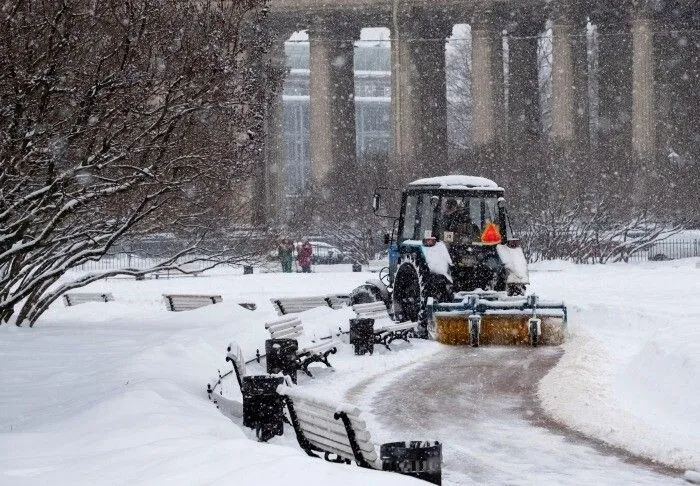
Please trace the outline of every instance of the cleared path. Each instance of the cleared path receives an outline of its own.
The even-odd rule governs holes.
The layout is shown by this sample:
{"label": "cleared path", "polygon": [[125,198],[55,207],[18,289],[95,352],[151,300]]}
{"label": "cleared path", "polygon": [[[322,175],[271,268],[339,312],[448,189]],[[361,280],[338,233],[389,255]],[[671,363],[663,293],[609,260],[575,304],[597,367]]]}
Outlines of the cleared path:
{"label": "cleared path", "polygon": [[[587,438],[547,419],[540,409],[536,397],[537,382],[558,360],[562,351],[555,347],[527,348],[488,347],[476,349],[467,347],[446,347],[445,351],[420,366],[398,375],[392,383],[369,396],[370,409],[380,430],[378,439],[417,439],[440,440],[443,444],[443,478],[445,484],[477,484],[522,485],[542,484],[579,485],[585,484],[610,485],[632,484],[642,485],[686,484],[679,476],[679,472],[630,455],[626,452]],[[347,399],[360,402],[373,385],[369,380],[348,391]]]}

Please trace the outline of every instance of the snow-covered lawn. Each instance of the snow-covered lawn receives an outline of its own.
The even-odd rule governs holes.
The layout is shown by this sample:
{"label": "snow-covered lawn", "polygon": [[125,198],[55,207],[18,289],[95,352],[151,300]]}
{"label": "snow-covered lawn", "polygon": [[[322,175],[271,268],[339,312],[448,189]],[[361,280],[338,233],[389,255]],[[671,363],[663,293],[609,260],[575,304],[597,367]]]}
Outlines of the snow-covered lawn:
{"label": "snow-covered lawn", "polygon": [[[369,274],[328,271],[309,275],[266,274],[247,276],[218,272],[209,276],[140,281],[113,279],[90,286],[90,291],[112,291],[116,302],[84,304],[67,309],[57,302],[33,329],[0,326],[0,481],[1,485],[150,484],[267,484],[283,479],[289,484],[406,484],[407,477],[335,465],[306,457],[290,437],[273,439],[269,445],[251,441],[252,434],[223,416],[206,398],[205,386],[219,370],[230,369],[224,362],[226,344],[235,339],[251,358],[267,336],[262,323],[275,316],[268,298],[275,296],[314,295],[349,291]],[[695,260],[649,264],[597,266],[543,264],[534,268],[532,290],[548,298],[563,297],[571,307],[571,336],[560,364],[541,382],[540,395],[545,409],[556,418],[585,433],[679,467],[700,469],[700,269],[695,268]],[[411,345],[398,344],[393,352],[378,350],[374,356],[355,357],[347,344],[331,358],[335,371],[318,368],[316,381],[300,376],[300,386],[342,399],[347,390],[369,378],[406,367],[442,350],[439,344],[414,340]],[[166,312],[161,293],[221,293],[224,303],[188,312]],[[308,332],[320,335],[347,323],[350,310],[315,309],[301,315]],[[236,302],[256,302],[257,311],[243,310]]]}

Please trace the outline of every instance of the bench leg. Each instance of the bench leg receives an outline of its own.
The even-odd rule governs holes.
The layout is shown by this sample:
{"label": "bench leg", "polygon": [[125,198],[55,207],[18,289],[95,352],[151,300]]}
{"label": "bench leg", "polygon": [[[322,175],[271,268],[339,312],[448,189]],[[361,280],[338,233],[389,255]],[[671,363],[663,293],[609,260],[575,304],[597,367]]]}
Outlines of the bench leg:
{"label": "bench leg", "polygon": [[387,350],[391,351],[391,349],[389,346],[389,341],[390,343],[389,339],[388,341],[389,335],[383,336],[379,335],[375,335],[375,344],[380,344],[384,346]]}

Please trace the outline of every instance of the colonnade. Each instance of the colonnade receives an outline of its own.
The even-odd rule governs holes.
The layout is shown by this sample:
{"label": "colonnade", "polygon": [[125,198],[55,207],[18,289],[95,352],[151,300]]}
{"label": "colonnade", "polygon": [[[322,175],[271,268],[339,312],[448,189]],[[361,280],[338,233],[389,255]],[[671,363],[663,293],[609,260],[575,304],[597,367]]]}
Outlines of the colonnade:
{"label": "colonnade", "polygon": [[[398,168],[425,166],[448,157],[445,43],[456,23],[469,23],[471,28],[472,135],[476,153],[485,158],[518,157],[545,145],[565,158],[590,153],[591,143],[590,68],[592,61],[587,25],[590,20],[601,33],[595,55],[598,69],[597,92],[598,131],[596,141],[610,157],[632,158],[645,170],[652,170],[658,155],[655,114],[655,51],[653,14],[644,8],[629,8],[619,16],[590,13],[573,1],[520,11],[514,19],[511,11],[492,9],[473,10],[457,15],[417,7],[389,17],[383,25],[367,24],[348,15],[313,15],[285,26],[280,20],[273,42],[274,60],[282,62],[283,43],[294,30],[308,29],[310,48],[310,149],[314,182],[321,188],[336,165],[356,164],[353,52],[353,42],[359,39],[361,27],[386,26],[391,30],[392,76],[392,164]],[[269,138],[266,162],[267,180],[272,182],[265,195],[269,218],[280,216],[274,212],[282,207],[284,149],[282,103],[279,95],[269,108]],[[538,40],[545,29],[551,28],[551,129],[543,143],[538,51]]]}

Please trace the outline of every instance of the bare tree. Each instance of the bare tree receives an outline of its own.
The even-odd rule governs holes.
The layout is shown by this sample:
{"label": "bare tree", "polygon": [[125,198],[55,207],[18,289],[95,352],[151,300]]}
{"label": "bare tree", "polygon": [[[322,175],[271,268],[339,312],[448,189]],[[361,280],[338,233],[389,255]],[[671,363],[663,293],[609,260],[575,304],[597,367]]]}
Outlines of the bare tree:
{"label": "bare tree", "polygon": [[264,21],[263,0],[173,2],[166,0],[103,1],[85,0],[8,0],[0,5],[0,321],[7,323],[17,310],[16,325],[28,320],[32,326],[49,305],[64,292],[116,273],[140,273],[131,269],[104,272],[57,284],[67,271],[87,261],[98,259],[122,238],[172,230],[190,243],[162,262],[164,268],[177,266],[178,258],[197,251],[208,232],[219,222],[241,217],[231,210],[243,205],[231,196],[245,188],[261,144],[261,104],[265,87],[259,72],[250,68],[266,48],[261,34],[244,38],[240,35],[245,18],[258,25]]}

